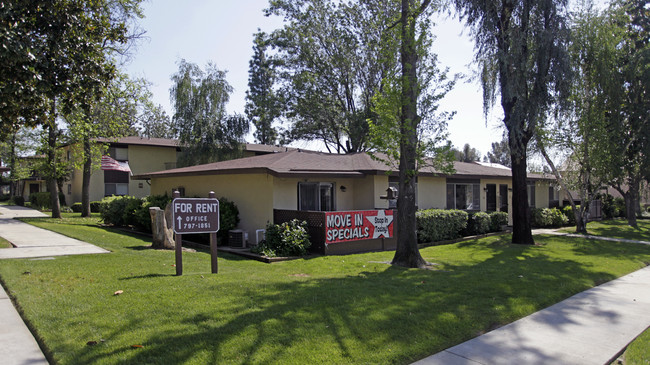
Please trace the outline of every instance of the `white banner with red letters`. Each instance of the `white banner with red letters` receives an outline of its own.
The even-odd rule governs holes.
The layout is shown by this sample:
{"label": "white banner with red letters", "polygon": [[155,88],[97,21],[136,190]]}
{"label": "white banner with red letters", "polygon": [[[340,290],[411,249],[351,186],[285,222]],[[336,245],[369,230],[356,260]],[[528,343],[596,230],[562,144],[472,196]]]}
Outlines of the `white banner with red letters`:
{"label": "white banner with red letters", "polygon": [[381,238],[389,238],[393,237],[393,210],[368,210],[364,211],[354,211],[326,212],[326,244]]}

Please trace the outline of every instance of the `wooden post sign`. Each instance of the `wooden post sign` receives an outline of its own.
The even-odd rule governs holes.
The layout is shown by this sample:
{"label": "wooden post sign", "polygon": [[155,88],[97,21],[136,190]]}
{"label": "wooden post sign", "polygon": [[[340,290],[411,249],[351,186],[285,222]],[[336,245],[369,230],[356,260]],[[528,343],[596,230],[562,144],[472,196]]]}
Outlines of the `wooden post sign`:
{"label": "wooden post sign", "polygon": [[176,234],[175,247],[176,269],[176,275],[182,275],[182,234],[210,233],[211,268],[213,273],[218,273],[218,267],[217,242],[216,234],[219,229],[219,202],[215,197],[215,193],[211,191],[208,198],[180,198],[180,193],[176,190],[173,195],[172,206],[172,211],[173,229]]}

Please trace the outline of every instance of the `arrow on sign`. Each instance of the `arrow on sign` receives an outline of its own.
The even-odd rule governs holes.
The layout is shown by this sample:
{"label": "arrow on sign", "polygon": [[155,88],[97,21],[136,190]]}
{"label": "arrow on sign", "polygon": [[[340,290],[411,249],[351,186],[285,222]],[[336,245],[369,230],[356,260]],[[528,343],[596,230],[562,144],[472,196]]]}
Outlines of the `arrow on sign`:
{"label": "arrow on sign", "polygon": [[181,229],[182,217],[178,216],[180,217],[177,217],[178,224],[178,228],[179,230]]}

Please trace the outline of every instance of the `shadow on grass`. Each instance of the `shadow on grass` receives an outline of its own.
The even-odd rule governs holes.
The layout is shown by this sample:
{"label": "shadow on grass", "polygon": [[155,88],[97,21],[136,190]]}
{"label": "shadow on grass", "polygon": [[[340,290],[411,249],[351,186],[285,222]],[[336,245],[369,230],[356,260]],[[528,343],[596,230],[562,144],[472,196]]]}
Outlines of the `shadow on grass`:
{"label": "shadow on grass", "polygon": [[[147,323],[146,319],[128,326],[157,326],[158,330],[142,341],[143,349],[113,349],[103,353],[99,347],[84,349],[76,359],[76,363],[95,363],[107,356],[120,355],[129,363],[214,363],[233,362],[246,364],[275,362],[376,363],[408,363],[437,352],[564,299],[593,285],[593,281],[613,277],[610,273],[590,271],[577,261],[554,259],[535,251],[536,247],[511,245],[498,238],[490,246],[492,256],[479,262],[457,265],[445,265],[445,271],[434,271],[375,266],[375,270],[364,271],[352,276],[333,278],[311,278],[297,277],[287,281],[257,284],[244,278],[239,282],[214,286],[210,290],[229,292],[241,292],[224,307],[215,307],[210,302],[185,300],[182,305],[193,309],[176,308],[168,310],[179,324],[172,328],[163,324]],[[471,249],[469,242],[458,249]],[[559,317],[556,326],[563,326],[563,320]]]}
{"label": "shadow on grass", "polygon": [[175,274],[155,274],[151,273],[153,274],[137,275],[126,277],[118,278],[118,280],[126,280],[143,279],[147,279],[164,277],[168,277],[175,276]]}
{"label": "shadow on grass", "polygon": [[648,221],[638,220],[638,227],[632,227],[628,225],[626,220],[615,219],[615,220],[592,221],[588,223],[587,227],[589,234],[614,238],[618,238],[650,241],[650,225]]}

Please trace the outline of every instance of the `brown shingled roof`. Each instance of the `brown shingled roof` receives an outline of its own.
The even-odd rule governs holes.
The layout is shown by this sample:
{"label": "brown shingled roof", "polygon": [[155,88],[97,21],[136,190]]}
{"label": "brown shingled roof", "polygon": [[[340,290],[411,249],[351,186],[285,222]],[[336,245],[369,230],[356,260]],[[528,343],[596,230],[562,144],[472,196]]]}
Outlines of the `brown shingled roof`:
{"label": "brown shingled roof", "polygon": [[[282,152],[194,166],[143,174],[133,178],[145,179],[156,177],[244,173],[267,173],[277,176],[312,176],[316,175],[323,176],[358,177],[370,174],[386,173],[391,170],[382,162],[372,159],[368,153],[342,154],[332,154],[320,152],[293,150]],[[453,177],[477,178],[482,177],[510,177],[511,173],[509,169],[485,166],[473,163],[454,162],[456,172]],[[436,176],[441,174],[429,167],[421,168],[420,175]],[[529,174],[529,178],[538,179],[546,179],[546,176]]]}
{"label": "brown shingled roof", "polygon": [[[151,138],[136,136],[126,136],[128,137],[112,138],[96,138],[95,140],[99,142],[107,143],[131,145],[144,145],[149,146],[172,147],[181,148],[180,141],[176,139]],[[280,146],[259,144],[245,143],[244,147],[246,151],[265,153],[275,153],[296,150],[296,148]]]}
{"label": "brown shingled roof", "polygon": [[96,138],[96,142],[111,143],[118,144],[139,145],[150,146],[169,147],[173,147],[180,148],[179,141],[175,139],[155,138],[150,138],[135,136],[127,136],[129,137],[111,138]]}

